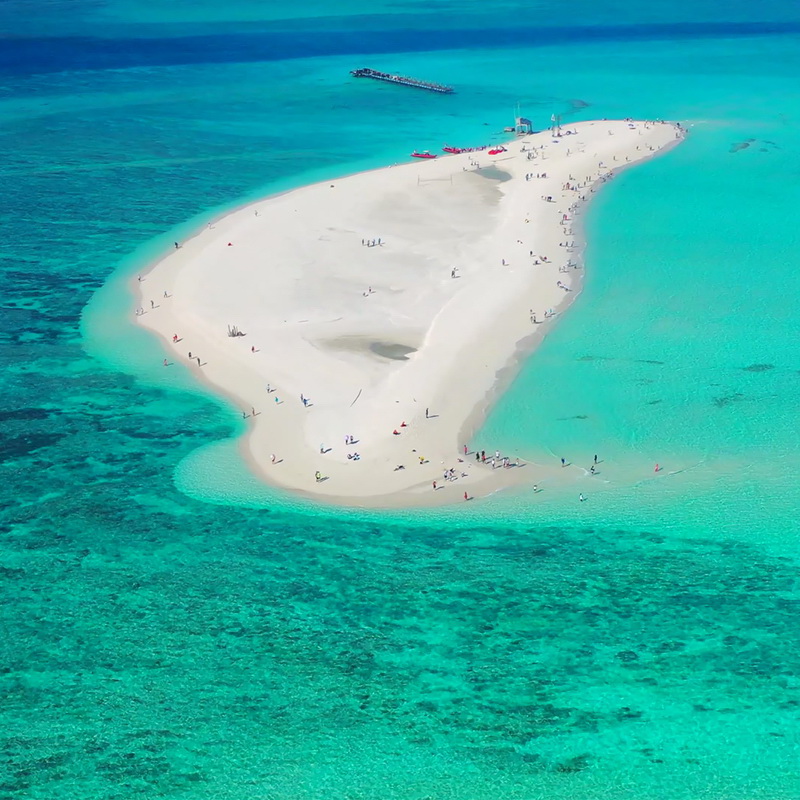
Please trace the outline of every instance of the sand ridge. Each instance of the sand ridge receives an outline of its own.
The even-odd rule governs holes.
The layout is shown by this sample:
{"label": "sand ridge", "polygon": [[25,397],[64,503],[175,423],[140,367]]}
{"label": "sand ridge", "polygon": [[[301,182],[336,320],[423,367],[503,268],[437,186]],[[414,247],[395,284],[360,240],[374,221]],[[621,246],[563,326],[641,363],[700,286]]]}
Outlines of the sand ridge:
{"label": "sand ridge", "polygon": [[[509,383],[521,353],[530,352],[578,292],[581,278],[580,243],[575,216],[613,171],[645,159],[679,141],[684,131],[673,124],[632,121],[595,121],[569,126],[557,138],[548,131],[516,139],[500,154],[467,153],[381,169],[310,186],[259,201],[214,222],[153,267],[136,285],[139,295],[138,321],[162,336],[170,350],[166,363],[180,362],[238,401],[251,429],[243,445],[252,467],[269,482],[334,503],[368,506],[428,505],[481,497],[507,486],[568,480],[560,466],[528,464],[496,469],[477,460],[463,450],[497,395]],[[246,335],[229,337],[233,325]],[[443,479],[450,468],[457,479]]]}

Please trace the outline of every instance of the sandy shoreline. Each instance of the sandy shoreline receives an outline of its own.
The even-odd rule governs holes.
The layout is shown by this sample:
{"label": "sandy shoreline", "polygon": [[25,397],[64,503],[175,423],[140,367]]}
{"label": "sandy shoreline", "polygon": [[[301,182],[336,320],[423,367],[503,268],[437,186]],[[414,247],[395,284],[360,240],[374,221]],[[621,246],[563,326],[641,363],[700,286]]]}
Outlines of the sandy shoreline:
{"label": "sandy shoreline", "polygon": [[[334,504],[387,507],[444,504],[485,496],[505,487],[574,481],[558,464],[490,467],[493,447],[484,464],[463,451],[493,403],[580,288],[582,241],[576,215],[611,172],[654,156],[683,138],[680,128],[666,123],[606,121],[573,124],[557,139],[547,132],[520,138],[495,155],[481,151],[386,168],[297,189],[254,202],[212,222],[134,282],[138,298],[137,321],[161,336],[168,347],[167,366],[182,362],[241,407],[250,427],[242,445],[251,468],[270,483]],[[228,336],[232,325],[247,335]],[[518,454],[502,453],[515,464]]]}

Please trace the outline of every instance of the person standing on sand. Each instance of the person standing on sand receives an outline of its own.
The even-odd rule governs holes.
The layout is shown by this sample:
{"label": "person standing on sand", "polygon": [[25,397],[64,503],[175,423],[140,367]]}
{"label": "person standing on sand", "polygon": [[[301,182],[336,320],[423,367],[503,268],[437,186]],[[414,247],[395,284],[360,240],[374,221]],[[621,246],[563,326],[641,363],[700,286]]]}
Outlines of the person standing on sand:
{"label": "person standing on sand", "polygon": [[432,482],[432,486],[434,491],[437,490],[437,483],[435,480]]}
{"label": "person standing on sand", "polygon": [[566,466],[565,458],[562,457],[561,460],[561,464],[562,468]]}
{"label": "person standing on sand", "polygon": [[197,361],[198,367],[201,366],[201,362],[200,357],[197,357]]}
{"label": "person standing on sand", "polygon": [[425,410],[425,415],[426,419],[429,418],[429,410],[427,407]]}
{"label": "person standing on sand", "polygon": [[467,455],[468,453],[468,446],[465,444],[463,448],[464,452],[464,455]]}

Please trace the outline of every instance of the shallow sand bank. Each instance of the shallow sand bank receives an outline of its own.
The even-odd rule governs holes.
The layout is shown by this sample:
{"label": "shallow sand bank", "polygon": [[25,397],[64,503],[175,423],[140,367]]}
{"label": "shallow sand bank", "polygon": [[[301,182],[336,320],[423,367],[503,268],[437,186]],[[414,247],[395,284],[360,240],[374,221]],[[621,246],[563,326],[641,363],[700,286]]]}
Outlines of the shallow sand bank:
{"label": "shallow sand bank", "polygon": [[[683,131],[671,124],[621,121],[576,123],[555,139],[549,131],[521,138],[494,156],[485,151],[414,162],[310,186],[260,201],[215,221],[140,277],[138,321],[165,338],[169,364],[181,362],[238,402],[251,427],[243,445],[252,467],[269,482],[334,503],[368,506],[430,505],[480,497],[509,486],[574,480],[559,464],[496,468],[478,462],[463,450],[498,394],[513,379],[519,359],[530,352],[577,293],[582,278],[577,213],[612,171],[644,160],[680,140]],[[453,468],[457,480],[443,480],[444,470]],[[246,335],[228,336],[233,326]]]}

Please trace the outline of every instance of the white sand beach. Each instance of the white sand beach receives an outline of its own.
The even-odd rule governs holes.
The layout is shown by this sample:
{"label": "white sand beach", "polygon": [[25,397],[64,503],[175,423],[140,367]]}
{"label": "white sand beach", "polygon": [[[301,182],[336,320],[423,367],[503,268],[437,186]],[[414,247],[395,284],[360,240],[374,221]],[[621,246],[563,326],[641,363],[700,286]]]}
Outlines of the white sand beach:
{"label": "white sand beach", "polygon": [[[236,401],[250,426],[242,446],[254,470],[268,482],[330,502],[358,506],[398,506],[452,503],[483,497],[507,486],[570,480],[558,464],[516,463],[518,454],[505,452],[492,468],[495,446],[485,441],[486,463],[463,451],[498,395],[510,383],[520,359],[529,354],[579,292],[582,271],[579,219],[585,204],[612,172],[650,157],[683,138],[679,125],[638,121],[594,121],[564,127],[559,138],[548,131],[518,138],[493,156],[487,150],[422,160],[306,187],[259,201],[213,222],[158,263],[136,281],[138,321],[164,338],[168,369],[183,365]],[[246,335],[228,336],[231,327]]]}

